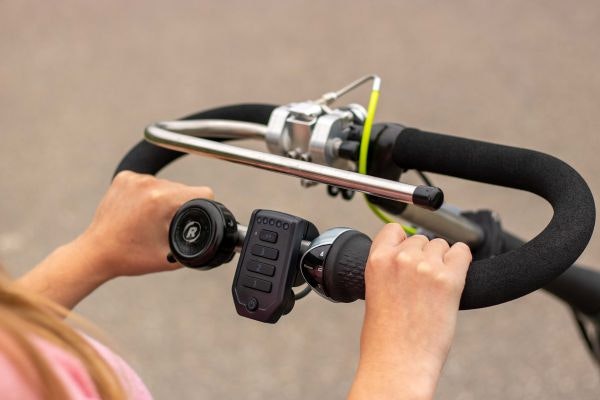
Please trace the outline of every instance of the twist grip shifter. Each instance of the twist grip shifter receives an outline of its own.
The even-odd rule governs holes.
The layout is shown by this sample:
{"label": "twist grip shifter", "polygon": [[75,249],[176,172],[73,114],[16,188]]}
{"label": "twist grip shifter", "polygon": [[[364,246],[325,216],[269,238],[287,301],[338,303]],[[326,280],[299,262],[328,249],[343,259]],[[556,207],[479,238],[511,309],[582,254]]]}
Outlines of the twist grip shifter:
{"label": "twist grip shifter", "polygon": [[323,233],[311,243],[310,247],[304,254],[301,261],[301,272],[307,283],[320,295],[332,301],[348,303],[365,297],[364,271],[372,242],[369,237],[362,233],[348,228],[333,228]]}

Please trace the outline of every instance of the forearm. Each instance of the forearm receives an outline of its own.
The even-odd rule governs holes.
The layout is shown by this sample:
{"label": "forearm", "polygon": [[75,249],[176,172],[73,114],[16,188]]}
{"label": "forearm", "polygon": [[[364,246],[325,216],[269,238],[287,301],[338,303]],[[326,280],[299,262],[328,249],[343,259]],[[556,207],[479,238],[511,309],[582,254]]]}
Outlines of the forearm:
{"label": "forearm", "polygon": [[34,268],[16,281],[18,284],[28,290],[42,295],[68,309],[72,308],[110,278],[102,266],[102,262],[97,253],[79,238],[72,242],[58,248]]}
{"label": "forearm", "polygon": [[383,399],[420,400],[433,400],[436,384],[430,377],[419,372],[417,367],[413,371],[406,361],[392,365],[388,364],[364,362],[360,362],[357,372],[348,397],[349,400]]}

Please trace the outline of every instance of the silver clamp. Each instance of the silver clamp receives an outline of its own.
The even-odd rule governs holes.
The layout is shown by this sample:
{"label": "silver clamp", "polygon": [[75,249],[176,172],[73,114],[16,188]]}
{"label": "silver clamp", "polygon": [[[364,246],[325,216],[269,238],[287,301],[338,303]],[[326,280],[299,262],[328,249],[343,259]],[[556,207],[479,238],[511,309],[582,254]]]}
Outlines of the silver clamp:
{"label": "silver clamp", "polygon": [[339,157],[338,151],[340,146],[347,138],[349,128],[353,125],[363,126],[367,112],[363,106],[354,103],[346,106],[334,109],[330,108],[331,104],[342,96],[372,79],[375,89],[379,90],[381,79],[374,75],[368,75],[354,82],[337,91],[325,93],[320,99],[284,105],[275,109],[271,115],[267,129],[266,140],[268,148],[271,153],[314,163],[352,171],[356,169],[355,165],[352,161]]}

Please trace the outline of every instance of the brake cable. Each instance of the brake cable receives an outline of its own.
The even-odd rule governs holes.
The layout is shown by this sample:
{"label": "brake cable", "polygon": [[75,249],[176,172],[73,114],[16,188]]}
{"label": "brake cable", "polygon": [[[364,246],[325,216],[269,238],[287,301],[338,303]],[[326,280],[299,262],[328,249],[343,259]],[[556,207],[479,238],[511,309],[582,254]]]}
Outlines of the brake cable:
{"label": "brake cable", "polygon": [[[358,173],[367,175],[367,168],[368,150],[370,142],[371,131],[374,119],[379,97],[381,82],[380,78],[376,75],[372,75],[367,78],[373,79],[373,84],[368,105],[367,114],[364,125],[361,140],[358,164]],[[385,223],[397,222],[389,216],[382,210],[374,204],[369,201],[368,196],[364,193],[364,198],[368,206],[373,213]],[[405,232],[409,235],[414,235],[418,231],[414,227],[406,225],[401,225]]]}

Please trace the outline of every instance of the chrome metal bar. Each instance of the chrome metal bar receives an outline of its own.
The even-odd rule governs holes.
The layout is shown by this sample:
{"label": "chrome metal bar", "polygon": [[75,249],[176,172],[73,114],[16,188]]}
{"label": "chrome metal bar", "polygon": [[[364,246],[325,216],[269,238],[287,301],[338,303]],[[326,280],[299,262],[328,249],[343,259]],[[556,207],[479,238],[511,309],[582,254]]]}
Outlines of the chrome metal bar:
{"label": "chrome metal bar", "polygon": [[244,243],[248,228],[247,226],[241,224],[237,224],[237,230],[238,234],[236,243],[235,248],[236,253],[240,253]]}
{"label": "chrome metal bar", "polygon": [[416,186],[361,174],[303,161],[229,145],[169,131],[156,125],[152,125],[146,128],[145,135],[146,140],[159,146],[182,152],[204,155],[210,157],[295,176],[306,179],[371,194],[377,196],[412,204]]}
{"label": "chrome metal bar", "polygon": [[268,128],[264,125],[253,123],[236,121],[222,120],[208,120],[186,120],[164,121],[160,122],[155,125],[166,130],[193,136],[206,138],[213,137],[241,138],[248,139],[264,139]]}
{"label": "chrome metal bar", "polygon": [[433,212],[425,210],[419,207],[410,205],[401,213],[400,217],[422,228],[446,239],[451,242],[463,242],[471,246],[478,246],[484,239],[484,234],[482,230],[478,225],[467,219],[453,212],[444,206],[438,210]]}

